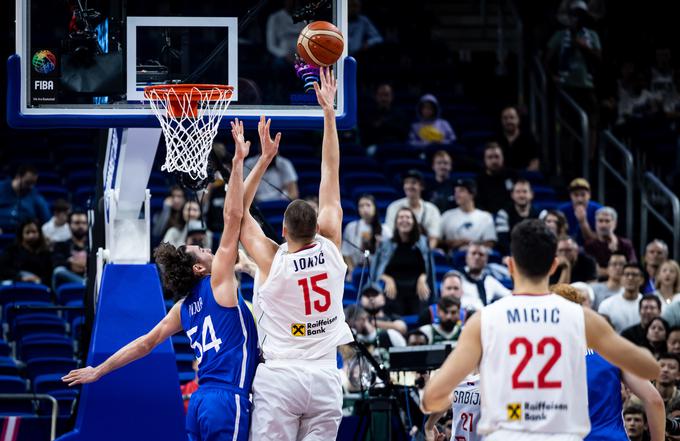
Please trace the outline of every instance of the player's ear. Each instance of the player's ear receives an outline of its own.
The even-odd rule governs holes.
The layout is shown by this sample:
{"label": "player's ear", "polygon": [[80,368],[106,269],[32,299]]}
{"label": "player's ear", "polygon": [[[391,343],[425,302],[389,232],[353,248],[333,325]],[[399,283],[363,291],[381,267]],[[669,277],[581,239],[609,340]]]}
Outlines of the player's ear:
{"label": "player's ear", "polygon": [[507,264],[509,273],[510,275],[513,280],[516,280],[515,273],[516,269],[514,260],[512,256],[509,256],[507,260]]}
{"label": "player's ear", "polygon": [[316,229],[316,234],[320,234],[320,227],[318,223],[317,222]]}
{"label": "player's ear", "polygon": [[205,274],[205,270],[206,270],[205,266],[200,263],[196,262],[192,267],[193,273],[197,276],[201,276]]}

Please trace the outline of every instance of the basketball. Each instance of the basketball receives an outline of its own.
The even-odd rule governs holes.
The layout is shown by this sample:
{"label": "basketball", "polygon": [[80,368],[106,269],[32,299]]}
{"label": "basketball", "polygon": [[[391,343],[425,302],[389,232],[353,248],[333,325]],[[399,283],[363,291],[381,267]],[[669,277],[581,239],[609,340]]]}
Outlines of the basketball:
{"label": "basketball", "polygon": [[299,55],[306,63],[321,67],[326,67],[333,64],[339,59],[342,54],[344,46],[344,37],[338,28],[331,23],[324,21],[315,21],[306,26],[301,32],[298,38],[297,45],[297,51]]}

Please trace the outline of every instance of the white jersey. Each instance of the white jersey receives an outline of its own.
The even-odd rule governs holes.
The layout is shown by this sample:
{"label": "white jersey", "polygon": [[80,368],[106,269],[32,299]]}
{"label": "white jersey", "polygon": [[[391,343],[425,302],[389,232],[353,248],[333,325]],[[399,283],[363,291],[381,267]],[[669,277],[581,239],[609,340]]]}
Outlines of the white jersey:
{"label": "white jersey", "polygon": [[336,346],[353,341],[353,336],[346,322],[342,303],[345,277],[347,267],[340,252],[334,243],[318,234],[313,243],[295,253],[289,253],[287,243],[280,246],[273,260],[268,278],[259,285],[256,273],[253,302],[254,311],[258,322],[260,346],[266,360],[279,359],[314,360],[331,357],[335,360]]}
{"label": "white jersey", "polygon": [[[534,433],[547,439],[548,434],[560,436],[564,439],[582,439],[590,432],[590,423],[588,414],[586,368],[585,360],[586,344],[584,317],[582,307],[555,294],[542,295],[516,295],[505,297],[481,310],[481,322],[482,359],[480,364],[482,411],[479,433],[486,435],[495,432]],[[487,439],[496,439],[495,435]]]}
{"label": "white jersey", "polygon": [[477,428],[480,418],[481,403],[479,374],[475,374],[467,377],[458,385],[453,394],[452,411],[452,420],[453,424],[451,441],[482,441],[482,436],[477,434]]}

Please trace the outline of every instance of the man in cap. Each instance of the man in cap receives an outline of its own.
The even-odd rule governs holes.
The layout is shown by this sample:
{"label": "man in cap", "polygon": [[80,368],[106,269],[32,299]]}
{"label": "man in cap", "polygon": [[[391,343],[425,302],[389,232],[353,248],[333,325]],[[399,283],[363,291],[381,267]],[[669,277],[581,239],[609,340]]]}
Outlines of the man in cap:
{"label": "man in cap", "polygon": [[397,213],[401,208],[405,207],[412,210],[418,222],[422,227],[428,238],[430,248],[435,248],[440,237],[440,228],[441,215],[437,206],[430,202],[423,200],[422,196],[424,188],[424,178],[422,173],[417,170],[409,170],[403,176],[403,189],[406,197],[397,200],[391,203],[387,208],[385,222],[389,227],[394,227]]}
{"label": "man in cap", "polygon": [[453,251],[466,247],[473,242],[481,242],[488,247],[493,247],[497,240],[493,217],[490,213],[475,208],[475,197],[477,193],[477,187],[475,181],[471,179],[458,179],[455,184],[455,191],[454,196],[458,208],[448,210],[442,215],[441,226],[441,247]]}
{"label": "man in cap", "polygon": [[595,240],[598,236],[594,233],[596,221],[595,213],[603,206],[591,200],[591,188],[589,182],[583,178],[577,178],[572,180],[568,187],[571,202],[566,203],[559,206],[558,210],[565,214],[568,222],[568,235],[574,238],[579,245],[583,245],[586,240]]}

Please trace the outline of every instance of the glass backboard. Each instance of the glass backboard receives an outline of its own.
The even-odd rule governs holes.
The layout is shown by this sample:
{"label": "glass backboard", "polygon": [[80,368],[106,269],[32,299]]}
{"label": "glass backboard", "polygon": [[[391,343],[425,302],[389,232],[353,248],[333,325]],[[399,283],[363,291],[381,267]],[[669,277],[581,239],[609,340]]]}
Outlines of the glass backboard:
{"label": "glass backboard", "polygon": [[[295,45],[299,31],[311,20],[329,20],[347,36],[346,0],[259,0],[217,1],[162,0],[151,2],[116,0],[54,2],[50,0],[17,0],[16,54],[9,59],[8,122],[15,127],[133,127],[157,126],[157,122],[143,96],[143,90],[146,85],[176,83],[229,84],[235,87],[235,94],[227,114],[254,122],[261,113],[273,117],[280,127],[320,127],[322,114],[316,103],[313,90],[305,89],[305,70],[296,65]],[[334,67],[339,83],[336,103],[339,127],[348,128],[354,125],[356,112],[355,61],[346,57],[346,51]]]}

